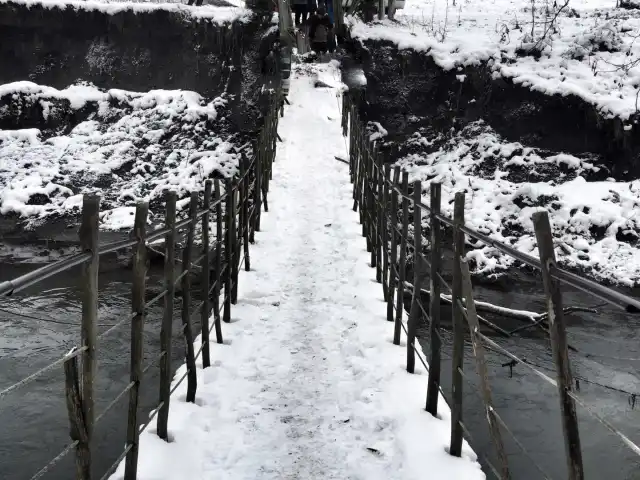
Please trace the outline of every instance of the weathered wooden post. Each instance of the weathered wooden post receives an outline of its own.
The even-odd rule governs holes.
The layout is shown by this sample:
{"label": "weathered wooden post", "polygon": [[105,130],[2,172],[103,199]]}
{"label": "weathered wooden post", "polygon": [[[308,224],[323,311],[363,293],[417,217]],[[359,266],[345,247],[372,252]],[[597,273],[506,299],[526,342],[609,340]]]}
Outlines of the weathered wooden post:
{"label": "weathered wooden post", "polygon": [[570,395],[573,390],[573,382],[568,353],[568,346],[563,311],[563,302],[560,282],[551,275],[552,269],[556,268],[556,260],[554,250],[552,232],[547,212],[534,212],[532,219],[536,235],[546,298],[551,345],[556,366],[557,383],[560,399],[566,455],[570,480],[583,480],[584,474],[578,423],[575,403]]}
{"label": "weathered wooden post", "polygon": [[376,189],[374,201],[375,225],[376,237],[375,245],[376,263],[376,281],[383,284],[383,290],[384,292],[383,273],[383,258],[385,254],[386,245],[383,244],[383,218],[385,205],[383,200],[384,196],[383,191],[383,175],[382,158],[377,147],[374,149],[375,155],[375,175],[372,180],[376,183]]}
{"label": "weathered wooden post", "polygon": [[91,454],[88,433],[85,418],[83,403],[81,396],[80,382],[80,378],[77,355],[64,363],[65,381],[65,393],[68,416],[70,424],[70,436],[72,440],[77,441],[75,461],[75,480],[91,480]]}
{"label": "weathered wooden post", "polygon": [[421,265],[422,238],[421,203],[422,186],[420,181],[415,181],[413,185],[414,223],[414,272],[412,301],[408,320],[407,331],[407,371],[414,374],[415,366],[415,356],[414,345],[418,321],[421,317],[420,300],[421,282],[422,278]]}
{"label": "weathered wooden post", "polygon": [[241,227],[244,257],[245,261],[244,262],[245,271],[250,271],[251,268],[249,246],[249,235],[248,231],[249,225],[249,212],[248,208],[249,200],[249,189],[250,185],[249,180],[249,160],[243,155],[241,160],[244,164],[244,170],[245,174],[243,182],[243,190],[244,194],[242,198],[242,202],[241,206],[243,223]]}
{"label": "weathered wooden post", "polygon": [[507,480],[511,479],[509,470],[508,461],[501,435],[500,427],[495,417],[495,411],[493,405],[489,381],[484,347],[481,339],[478,335],[480,328],[474,301],[473,296],[471,277],[468,264],[465,259],[459,259],[462,276],[462,287],[470,330],[474,356],[480,381],[480,388],[485,409],[485,414],[489,424],[489,428],[493,443],[501,465],[501,478]]}
{"label": "weathered wooden post", "polygon": [[452,320],[454,337],[452,359],[452,389],[450,454],[459,457],[461,453],[463,437],[462,421],[463,379],[461,371],[463,367],[464,357],[464,330],[463,314],[458,303],[462,300],[462,277],[460,267],[460,259],[464,254],[464,234],[460,228],[464,225],[464,216],[465,196],[462,191],[455,194],[454,207],[454,228],[453,232],[454,248],[453,276],[452,287]]}
{"label": "weathered wooden post", "polygon": [[223,279],[222,272],[222,248],[224,240],[223,233],[223,221],[221,195],[220,181],[215,179],[214,187],[216,220],[216,237],[215,266],[216,278],[213,291],[213,301],[214,317],[216,336],[216,340],[218,344],[223,344],[223,339],[221,327],[220,302],[219,299],[220,295],[221,285]]}
{"label": "weathered wooden post", "polygon": [[210,248],[209,233],[212,184],[212,180],[206,180],[205,184],[204,199],[204,206],[205,213],[202,218],[203,259],[201,263],[201,282],[203,302],[201,312],[201,328],[203,363],[203,368],[210,367],[210,341],[209,337],[210,291],[210,281],[211,269]]}
{"label": "weathered wooden post", "polygon": [[395,317],[394,313],[395,289],[398,278],[397,264],[398,258],[398,237],[396,232],[398,221],[397,215],[398,205],[398,196],[397,191],[400,174],[400,167],[396,166],[394,169],[391,193],[390,220],[389,225],[389,229],[391,237],[391,250],[389,263],[390,267],[390,272],[387,299],[387,320],[392,323]]}
{"label": "weathered wooden post", "polygon": [[404,171],[402,174],[402,229],[400,240],[400,250],[399,269],[397,293],[393,344],[400,345],[402,325],[402,320],[404,308],[404,298],[406,270],[406,256],[409,218],[408,215],[409,204],[408,195],[408,172]]}
{"label": "weathered wooden post", "polygon": [[231,193],[231,210],[230,214],[231,220],[231,228],[230,232],[231,236],[231,244],[232,262],[230,266],[232,273],[231,296],[231,301],[234,306],[237,302],[238,282],[239,259],[240,253],[240,247],[238,231],[237,209],[239,193],[239,184],[237,181],[233,181]]}
{"label": "weathered wooden post", "polygon": [[224,309],[223,320],[228,323],[231,321],[231,294],[233,278],[233,253],[232,220],[233,210],[232,206],[233,200],[233,184],[231,179],[226,179],[225,186],[225,223],[226,227],[225,238],[225,286]]}
{"label": "weathered wooden post", "polygon": [[164,297],[164,310],[160,338],[161,351],[165,352],[160,361],[160,406],[158,414],[157,427],[158,436],[168,442],[168,419],[170,400],[170,389],[173,373],[171,365],[172,327],[173,321],[175,290],[175,268],[176,206],[177,197],[175,192],[168,192],[166,196],[166,206],[165,227],[169,229],[165,237],[164,274],[164,287],[167,292]]}
{"label": "weathered wooden post", "polygon": [[[255,174],[254,197],[253,201],[254,203],[254,219],[253,230],[260,232],[261,212],[262,207],[261,202],[261,197],[262,155],[258,143],[254,149],[255,153]],[[251,241],[253,241],[252,237]]]}
{"label": "weathered wooden post", "polygon": [[98,291],[99,252],[99,206],[100,198],[95,195],[83,195],[83,201],[82,220],[79,232],[79,239],[82,250],[91,254],[91,258],[81,266],[82,307],[81,334],[81,345],[86,348],[82,356],[82,395],[84,418],[90,449],[93,435],[93,428],[95,420],[94,393],[94,384],[97,368],[97,351]]}
{"label": "weathered wooden post", "polygon": [[429,312],[431,321],[430,328],[430,355],[427,392],[426,410],[435,417],[437,416],[440,383],[441,363],[440,313],[441,284],[439,279],[442,259],[440,223],[437,217],[440,213],[441,207],[441,185],[437,183],[430,183],[430,220],[431,236],[430,299]]}
{"label": "weathered wooden post", "polygon": [[378,19],[380,20],[384,19],[384,8],[385,0],[378,0]]}
{"label": "weathered wooden post", "polygon": [[183,253],[183,269],[189,272],[182,277],[182,321],[186,352],[187,380],[188,384],[187,389],[186,402],[195,403],[195,398],[197,387],[197,377],[195,357],[193,342],[193,334],[190,315],[191,297],[191,281],[190,276],[194,236],[197,219],[198,196],[196,192],[192,192],[190,198],[189,217],[191,221],[188,227],[187,241]]}
{"label": "weathered wooden post", "polygon": [[148,203],[137,203],[133,234],[137,240],[133,255],[132,308],[133,317],[131,327],[131,347],[130,382],[132,386],[129,392],[129,402],[127,422],[127,439],[126,444],[131,447],[126,456],[124,480],[136,480],[137,474],[139,438],[138,413],[143,354],[145,307],[145,294],[147,265],[146,242],[146,228],[148,212]]}
{"label": "weathered wooden post", "polygon": [[382,246],[382,274],[383,296],[384,301],[388,302],[388,287],[390,275],[389,268],[390,268],[389,253],[389,189],[388,185],[391,179],[391,166],[388,164],[384,164],[383,174],[380,182],[382,190],[382,206],[380,210],[382,238],[381,242]]}

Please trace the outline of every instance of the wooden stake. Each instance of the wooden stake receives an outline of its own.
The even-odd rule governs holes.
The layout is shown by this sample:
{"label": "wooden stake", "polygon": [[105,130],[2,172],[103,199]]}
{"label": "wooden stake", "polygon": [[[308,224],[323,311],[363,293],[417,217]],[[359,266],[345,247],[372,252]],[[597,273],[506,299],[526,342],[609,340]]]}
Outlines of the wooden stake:
{"label": "wooden stake", "polygon": [[452,320],[454,337],[452,359],[452,383],[451,428],[450,455],[459,457],[461,453],[463,437],[462,420],[463,382],[462,372],[464,361],[464,336],[465,332],[463,320],[463,314],[458,304],[462,297],[462,278],[459,259],[464,255],[464,234],[460,229],[464,224],[464,212],[465,198],[464,193],[460,192],[455,194],[454,213],[454,252],[452,294]]}
{"label": "wooden stake", "polygon": [[[190,316],[191,296],[191,285],[190,272],[182,277],[182,323],[185,342],[186,353],[187,379],[188,383],[186,401],[194,404],[197,387],[197,377],[195,357],[193,342],[193,334]],[[183,253],[183,269],[191,271],[191,266],[195,227],[198,202],[198,197],[196,192],[192,192],[190,197],[189,218],[192,220],[188,227],[187,241]]]}
{"label": "wooden stake", "polygon": [[204,201],[204,209],[206,212],[202,218],[203,258],[201,265],[201,278],[203,303],[201,311],[201,328],[203,364],[203,368],[210,367],[210,342],[209,335],[210,329],[209,325],[210,303],[210,292],[211,265],[210,252],[209,231],[210,213],[209,211],[211,203],[212,184],[211,180],[206,180],[205,184]]}
{"label": "wooden stake", "polygon": [[439,279],[442,259],[440,223],[437,217],[441,209],[441,184],[431,182],[430,193],[431,254],[430,281],[430,300],[429,311],[431,323],[430,328],[430,354],[426,410],[435,417],[437,416],[440,384],[441,364],[440,312],[440,299],[441,285]]}
{"label": "wooden stake", "polygon": [[70,435],[71,439],[78,442],[76,449],[75,465],[76,469],[75,480],[91,480],[91,452],[89,442],[89,437],[86,425],[83,404],[81,396],[79,375],[78,360],[76,356],[64,362],[65,384],[65,393],[68,416],[70,424]]}
{"label": "wooden stake", "polygon": [[127,422],[127,439],[126,444],[131,447],[126,456],[124,480],[135,480],[137,476],[138,454],[139,442],[138,411],[142,373],[143,346],[144,340],[145,296],[147,266],[146,249],[146,228],[148,212],[148,203],[137,203],[133,234],[137,241],[134,251],[133,260],[132,303],[132,314],[134,315],[131,326],[131,348],[130,371],[130,381],[133,385],[129,392],[129,404]]}
{"label": "wooden stake", "polygon": [[222,273],[222,247],[224,242],[223,231],[223,221],[221,195],[220,180],[215,178],[214,185],[214,196],[216,204],[215,210],[216,212],[216,237],[215,260],[215,272],[216,277],[213,295],[213,303],[214,317],[216,336],[216,341],[219,345],[223,343],[223,337],[221,327],[220,302],[220,298],[221,285],[223,280]]}
{"label": "wooden stake", "polygon": [[398,278],[394,333],[394,338],[393,342],[396,346],[400,344],[404,306],[404,286],[406,274],[406,258],[407,248],[408,226],[409,221],[408,214],[409,205],[408,194],[408,171],[402,172],[402,190],[403,195],[402,202],[402,232],[400,240],[400,249],[399,272]]}
{"label": "wooden stake", "polygon": [[421,264],[422,238],[421,207],[420,208],[422,190],[421,181],[415,181],[413,187],[414,221],[414,277],[413,282],[414,288],[409,318],[407,328],[407,371],[414,374],[415,366],[415,352],[414,348],[416,333],[418,322],[421,317],[420,300],[420,287],[422,279]]}
{"label": "wooden stake", "polygon": [[541,264],[546,299],[551,345],[556,366],[557,381],[563,425],[563,431],[569,476],[569,480],[580,480],[584,479],[584,473],[578,423],[575,402],[570,395],[573,391],[573,380],[570,365],[563,311],[563,302],[560,282],[551,276],[552,269],[556,268],[556,260],[554,250],[552,232],[547,212],[535,212],[532,217],[536,236]]}
{"label": "wooden stake", "polygon": [[391,199],[390,214],[389,229],[391,237],[391,250],[389,263],[390,267],[390,272],[387,299],[387,320],[392,323],[395,317],[394,313],[395,291],[395,287],[398,280],[397,264],[398,260],[398,237],[396,231],[398,227],[398,217],[397,213],[398,207],[398,195],[396,190],[399,186],[398,182],[400,177],[400,167],[396,166],[394,170],[392,183],[394,187],[391,191]]}

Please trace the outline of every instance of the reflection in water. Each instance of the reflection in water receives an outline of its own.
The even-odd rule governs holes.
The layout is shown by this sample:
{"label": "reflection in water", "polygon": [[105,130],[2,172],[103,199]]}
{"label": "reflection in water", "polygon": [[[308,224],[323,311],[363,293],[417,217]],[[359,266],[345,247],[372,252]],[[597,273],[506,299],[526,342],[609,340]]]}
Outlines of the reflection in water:
{"label": "reflection in water", "polygon": [[[80,292],[77,280],[79,271],[75,270],[46,280],[23,294],[0,300],[0,389],[5,388],[61,357],[80,342]],[[58,366],[32,383],[0,399],[0,421],[4,428],[0,441],[0,479],[28,479],[58,454],[70,441],[64,391],[63,367]],[[98,343],[98,379],[96,385],[96,411],[99,415],[112,399],[116,397],[129,382],[130,343],[130,328],[125,324]],[[99,479],[120,453],[125,442],[128,399],[126,395],[95,429],[94,474]],[[130,313],[130,270],[116,269],[99,275],[99,334]],[[142,382],[141,395],[141,420],[146,421],[148,414],[158,401],[159,372],[157,359],[160,351],[159,338],[163,302],[149,308],[145,326],[144,367],[153,361],[156,365],[149,370]],[[172,358],[174,369],[183,363],[184,342],[180,335],[179,298],[177,298],[174,322]],[[68,480],[73,473],[73,454],[49,471],[45,479]],[[3,265],[0,281],[16,277],[39,265]],[[162,289],[162,269],[152,270],[147,281],[149,299]],[[195,331],[200,331],[198,315],[193,318]]]}

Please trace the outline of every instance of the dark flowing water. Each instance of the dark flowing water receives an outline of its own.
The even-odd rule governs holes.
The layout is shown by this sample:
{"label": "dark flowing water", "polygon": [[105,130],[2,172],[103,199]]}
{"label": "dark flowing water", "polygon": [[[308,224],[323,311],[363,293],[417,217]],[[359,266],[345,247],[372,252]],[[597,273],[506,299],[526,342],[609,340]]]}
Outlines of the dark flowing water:
{"label": "dark flowing water", "polygon": [[[634,442],[640,443],[640,401],[634,406],[634,398],[628,394],[609,389],[604,386],[640,394],[640,345],[637,334],[640,323],[640,318],[607,306],[598,308],[598,313],[576,313],[566,317],[569,342],[578,352],[570,351],[572,370],[575,376],[581,378],[579,395],[596,412],[622,431]],[[525,366],[519,365],[513,368],[512,376],[509,367],[503,366],[511,359],[487,350],[489,374],[495,408],[511,431],[532,457],[533,461],[523,454],[508,432],[502,431],[513,478],[524,480],[546,478],[533,464],[537,463],[551,479],[567,479],[567,472],[557,389],[538,377]],[[577,406],[586,479],[640,480],[640,458],[582,408]],[[486,418],[479,394],[475,362],[470,346],[466,346],[464,371],[474,385],[464,382],[463,422],[470,431],[472,448],[479,454],[488,478],[495,478],[481,456],[489,458],[494,465],[498,466],[489,435]],[[476,299],[515,309],[543,312],[545,308],[541,280],[518,273],[516,281],[510,283],[508,291],[479,287],[475,288]],[[555,379],[555,372],[548,338],[541,330],[530,329],[509,338],[492,335],[494,341],[515,354],[537,365],[540,370]],[[448,330],[444,335],[442,387],[448,399],[451,395],[451,309],[443,310],[443,322]],[[592,306],[600,303],[597,299],[581,292],[564,288],[564,306]],[[503,328],[511,330],[525,323],[481,313]],[[427,325],[423,325],[419,333],[424,351],[429,352],[429,334]]]}
{"label": "dark flowing water", "polygon": [[[0,302],[0,390],[5,388],[61,357],[80,341],[80,290],[77,269],[46,280],[30,290]],[[0,443],[0,478],[15,480],[29,479],[60,452],[70,442],[65,400],[63,367],[58,366],[27,386],[0,398],[0,423],[3,427]],[[98,342],[98,377],[95,394],[97,415],[129,384],[130,344],[130,326],[126,324]],[[99,280],[99,333],[104,331],[130,313],[131,270],[114,263],[102,262]],[[125,442],[128,394],[95,427],[94,476],[99,479],[122,451]],[[143,366],[154,363],[142,380],[140,421],[146,422],[149,413],[158,403],[159,378],[158,357],[160,350],[159,337],[163,306],[162,301],[149,309],[145,325]],[[181,336],[179,306],[182,298],[176,297],[174,321],[172,356],[174,370],[183,363],[184,342]],[[39,266],[32,263],[21,263],[5,258],[0,275],[0,281],[13,278]],[[46,474],[45,479],[60,480],[72,478],[73,464],[71,454]],[[151,267],[147,281],[147,300],[162,290],[162,266]],[[200,332],[199,320],[194,318],[195,331]]]}

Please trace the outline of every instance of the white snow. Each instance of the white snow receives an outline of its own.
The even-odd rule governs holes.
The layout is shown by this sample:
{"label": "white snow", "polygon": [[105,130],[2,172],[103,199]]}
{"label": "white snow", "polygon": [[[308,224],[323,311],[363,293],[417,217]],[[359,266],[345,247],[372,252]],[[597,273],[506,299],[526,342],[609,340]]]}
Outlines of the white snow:
{"label": "white snow", "polygon": [[[637,96],[640,86],[640,44],[637,40],[640,29],[640,11],[616,8],[616,2],[611,0],[572,0],[561,10],[553,27],[552,20],[564,4],[562,0],[557,2],[524,0],[490,0],[481,2],[440,0],[412,0],[407,2],[404,9],[397,11],[395,23],[387,20],[366,24],[354,17],[347,18],[353,36],[362,40],[388,40],[400,48],[426,52],[445,70],[487,62],[494,76],[510,78],[513,82],[550,95],[576,95],[594,106],[607,116],[618,116],[625,121],[638,110]],[[519,51],[535,46],[541,53],[540,59],[530,55],[520,55]],[[535,25],[532,21],[532,5],[534,9]]]}
{"label": "white snow", "polygon": [[[232,323],[222,325],[227,345],[212,345],[212,367],[198,370],[197,404],[185,404],[186,382],[180,386],[172,399],[169,418],[170,444],[157,438],[154,424],[140,436],[139,480],[359,479],[364,480],[420,479],[465,480],[485,479],[474,454],[465,442],[462,458],[451,457],[445,450],[449,440],[450,414],[441,398],[441,420],[424,411],[427,374],[421,366],[413,376],[405,371],[405,348],[392,345],[392,325],[387,322],[381,288],[367,262],[368,256],[356,213],[352,212],[352,193],[347,166],[333,158],[346,156],[345,142],[341,135],[338,88],[314,88],[310,70],[339,83],[335,64],[293,68],[290,101],[278,131],[285,142],[279,145],[269,197],[269,212],[263,215],[262,227],[251,250],[252,271],[240,273],[239,304],[232,309]],[[111,479],[123,479],[123,464]],[[186,372],[183,365],[176,374],[177,378]]]}
{"label": "white snow", "polygon": [[[442,184],[442,210],[450,217],[453,213],[453,199],[457,191],[465,191],[465,218],[468,226],[535,257],[539,255],[531,217],[535,211],[546,209],[550,216],[557,256],[561,264],[587,271],[596,278],[630,286],[640,284],[640,246],[637,241],[640,224],[640,180],[626,182],[588,181],[584,178],[601,170],[589,161],[565,154],[545,156],[540,150],[504,140],[484,123],[480,121],[470,124],[443,142],[441,138],[427,139],[418,131],[410,138],[410,146],[429,148],[428,153],[414,153],[399,159],[397,163],[409,173],[409,181],[422,180],[425,204],[429,202],[429,182],[436,181]],[[477,273],[490,274],[503,271],[518,262],[498,252],[494,248],[479,244],[467,256],[474,261]],[[437,140],[439,148],[431,148]]]}
{"label": "white snow", "polygon": [[[1,108],[26,109],[31,106],[41,104],[44,117],[57,117],[67,101],[73,111],[93,104],[92,113],[67,133],[57,135],[35,129],[15,130],[0,130],[0,214],[17,213],[28,220],[28,225],[41,221],[52,215],[64,215],[80,207],[82,193],[92,191],[102,194],[103,229],[131,228],[133,217],[123,212],[131,209],[138,200],[151,201],[162,198],[166,189],[173,189],[182,197],[189,192],[203,190],[204,180],[215,171],[225,178],[236,174],[239,156],[231,134],[214,134],[219,124],[219,111],[224,111],[226,99],[218,98],[208,101],[195,92],[179,90],[156,90],[140,93],[115,89],[103,91],[89,84],[74,85],[62,90],[26,82],[17,82],[0,86],[0,97],[13,97],[13,104]],[[123,211],[109,212],[123,207]]]}
{"label": "white snow", "polygon": [[235,21],[248,21],[251,15],[251,11],[245,8],[244,2],[240,0],[225,0],[233,6],[223,6],[205,5],[197,7],[189,6],[178,0],[149,1],[145,0],[129,1],[107,0],[89,0],[85,1],[77,0],[0,0],[0,3],[8,3],[24,5],[28,8],[35,7],[41,7],[49,9],[57,8],[61,9],[72,8],[76,10],[99,11],[113,16],[124,11],[131,11],[135,13],[147,13],[160,10],[178,13],[187,19],[202,20],[218,24],[223,24]]}

